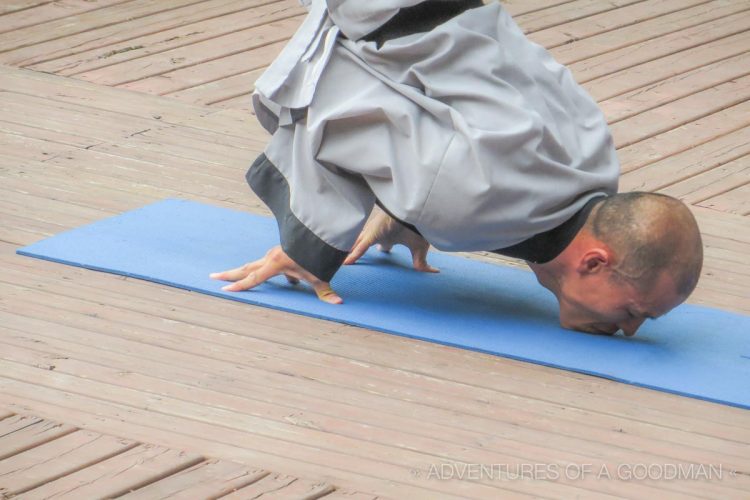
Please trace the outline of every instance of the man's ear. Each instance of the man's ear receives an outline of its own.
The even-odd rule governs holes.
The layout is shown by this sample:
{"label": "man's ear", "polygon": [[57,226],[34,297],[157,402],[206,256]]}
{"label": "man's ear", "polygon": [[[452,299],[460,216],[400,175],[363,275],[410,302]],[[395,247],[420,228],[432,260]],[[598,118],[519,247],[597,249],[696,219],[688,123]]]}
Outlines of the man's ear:
{"label": "man's ear", "polygon": [[578,274],[585,275],[596,274],[610,267],[612,263],[612,257],[610,252],[607,248],[595,247],[588,250],[582,255],[577,268]]}

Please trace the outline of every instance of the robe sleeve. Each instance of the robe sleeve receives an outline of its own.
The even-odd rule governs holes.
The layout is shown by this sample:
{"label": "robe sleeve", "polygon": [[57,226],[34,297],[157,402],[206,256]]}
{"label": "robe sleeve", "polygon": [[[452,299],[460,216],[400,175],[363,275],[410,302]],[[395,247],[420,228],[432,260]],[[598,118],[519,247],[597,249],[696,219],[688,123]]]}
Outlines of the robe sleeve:
{"label": "robe sleeve", "polygon": [[312,139],[303,122],[279,127],[264,153],[254,163],[247,172],[246,179],[251,188],[271,210],[278,224],[281,247],[292,260],[323,281],[330,281],[345,259],[361,231],[375,203],[375,196],[362,177],[330,165],[322,165],[314,157],[315,147],[310,143]]}

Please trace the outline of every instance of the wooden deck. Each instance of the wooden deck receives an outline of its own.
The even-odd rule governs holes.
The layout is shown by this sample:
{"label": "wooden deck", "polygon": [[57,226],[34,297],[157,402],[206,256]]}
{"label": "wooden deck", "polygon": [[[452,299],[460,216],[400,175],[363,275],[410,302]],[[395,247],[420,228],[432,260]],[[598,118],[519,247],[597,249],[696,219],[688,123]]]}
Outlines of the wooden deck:
{"label": "wooden deck", "polygon": [[[302,11],[293,0],[11,0],[0,3],[0,409],[0,425],[14,422],[10,413],[51,418],[73,434],[115,436],[167,450],[184,450],[187,457],[272,473],[267,478],[298,478],[298,485],[326,484],[337,490],[322,498],[512,498],[519,497],[746,498],[750,489],[750,412],[566,372],[227,301],[144,282],[18,257],[14,249],[68,229],[167,197],[181,197],[259,213],[269,213],[244,185],[244,171],[268,138],[247,112],[252,83],[300,22]],[[693,302],[750,314],[750,196],[750,0],[701,0],[518,0],[507,5],[523,28],[565,64],[601,104],[610,121],[623,166],[622,189],[655,190],[679,196],[692,205],[706,239],[706,266]],[[616,480],[564,473],[622,465],[690,463],[721,465],[724,476],[710,480]],[[429,474],[442,464],[505,465],[510,474],[460,478],[460,467],[449,466],[450,479]],[[511,474],[536,463],[561,472],[558,478]],[[20,441],[0,432],[0,457],[9,454]],[[281,490],[283,498],[317,498],[308,491]],[[0,487],[6,487],[0,459]]]}
{"label": "wooden deck", "polygon": [[0,414],[0,497],[5,498],[17,497],[32,498],[125,498],[129,500],[152,500],[156,498],[238,498],[256,498],[260,496],[270,499],[301,498],[331,500],[345,498],[365,500],[374,496],[338,490],[330,484],[323,482],[316,483],[259,469],[250,469],[244,465],[203,457],[198,454],[174,450],[154,445],[79,429],[72,426],[30,416]]}

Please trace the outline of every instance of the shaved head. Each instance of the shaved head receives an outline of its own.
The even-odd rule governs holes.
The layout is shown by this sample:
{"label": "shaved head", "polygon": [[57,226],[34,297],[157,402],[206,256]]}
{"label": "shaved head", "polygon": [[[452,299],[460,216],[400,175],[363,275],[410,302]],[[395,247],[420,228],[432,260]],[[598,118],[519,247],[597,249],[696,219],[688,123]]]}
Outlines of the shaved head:
{"label": "shaved head", "polygon": [[587,225],[592,234],[611,249],[617,261],[613,267],[614,277],[626,280],[641,290],[650,289],[663,274],[667,273],[674,283],[675,291],[680,296],[687,297],[697,285],[703,262],[703,246],[697,222],[688,207],[679,200],[665,195],[641,192],[617,194],[607,198],[596,207],[587,221]]}

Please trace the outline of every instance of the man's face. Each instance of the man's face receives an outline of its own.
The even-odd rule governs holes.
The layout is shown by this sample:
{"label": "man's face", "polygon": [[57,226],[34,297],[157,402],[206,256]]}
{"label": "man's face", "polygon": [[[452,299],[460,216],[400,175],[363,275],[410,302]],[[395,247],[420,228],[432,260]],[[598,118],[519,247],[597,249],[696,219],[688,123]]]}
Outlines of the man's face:
{"label": "man's face", "polygon": [[560,307],[560,323],[565,328],[592,333],[613,334],[620,330],[627,336],[633,336],[646,319],[659,317],[678,305],[685,299],[675,293],[672,279],[664,272],[649,291],[640,291],[626,280],[613,279],[612,270],[604,272],[574,276],[564,282],[557,296]]}

